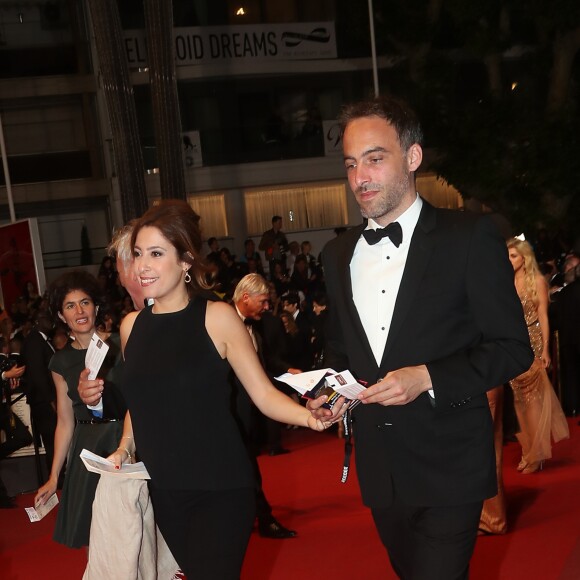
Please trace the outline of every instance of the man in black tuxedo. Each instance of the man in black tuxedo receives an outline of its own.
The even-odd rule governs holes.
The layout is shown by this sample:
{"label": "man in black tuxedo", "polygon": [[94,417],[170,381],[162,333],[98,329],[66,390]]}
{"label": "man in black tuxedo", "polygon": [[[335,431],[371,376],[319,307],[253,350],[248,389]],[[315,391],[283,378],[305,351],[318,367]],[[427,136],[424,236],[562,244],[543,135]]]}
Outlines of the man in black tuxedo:
{"label": "man in black tuxedo", "polygon": [[357,470],[364,503],[370,507],[378,531],[395,571],[402,579],[427,580],[467,578],[483,500],[497,494],[492,422],[485,392],[530,368],[533,358],[520,303],[516,294],[505,244],[488,218],[434,208],[416,193],[415,174],[422,161],[421,128],[412,110],[396,99],[377,99],[348,106],[342,116],[344,159],[349,183],[366,222],[329,242],[322,253],[330,307],[325,364],[338,370],[347,368],[368,385],[353,413]]}
{"label": "man in black tuxedo", "polygon": [[39,313],[35,318],[33,328],[24,340],[21,352],[21,362],[26,366],[24,388],[29,406],[36,434],[41,436],[46,453],[45,458],[49,474],[50,472],[54,454],[54,439],[57,422],[56,401],[56,390],[48,365],[54,353],[54,349],[48,340],[53,327],[53,323],[51,317],[44,313]]}
{"label": "man in black tuxedo", "polygon": [[561,389],[562,393],[562,405],[567,415],[576,416],[580,411],[580,260],[578,255],[572,255],[566,261],[564,266],[565,274],[565,286],[551,295],[551,302],[549,308],[552,328],[558,331]]}

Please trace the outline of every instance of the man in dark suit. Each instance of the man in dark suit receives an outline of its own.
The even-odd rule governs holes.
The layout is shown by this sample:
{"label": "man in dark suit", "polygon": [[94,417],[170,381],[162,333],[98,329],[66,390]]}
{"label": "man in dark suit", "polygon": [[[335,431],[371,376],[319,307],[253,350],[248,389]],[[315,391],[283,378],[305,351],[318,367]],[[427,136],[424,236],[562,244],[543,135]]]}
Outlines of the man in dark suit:
{"label": "man in dark suit", "polygon": [[[287,373],[295,374],[303,372],[302,369],[293,367],[289,361],[287,337],[281,318],[273,315],[271,311],[267,310],[262,313],[261,318],[253,323],[253,327],[256,331],[256,335],[258,342],[258,352],[266,372],[277,389],[289,396],[295,395],[295,391],[287,384],[276,380],[275,377]],[[266,416],[262,416],[265,426],[265,442],[268,454],[272,456],[289,453],[289,450],[282,446],[281,435],[282,424]]]}
{"label": "man in dark suit", "polygon": [[269,273],[272,278],[274,270],[274,262],[281,261],[286,269],[286,254],[289,245],[285,234],[281,231],[282,225],[282,216],[274,215],[271,220],[272,228],[263,233],[259,245],[259,250],[264,251],[269,264]]}
{"label": "man in dark suit", "polygon": [[24,340],[21,352],[21,362],[26,366],[24,386],[27,402],[30,407],[35,433],[41,436],[46,454],[45,456],[48,472],[51,470],[54,453],[54,439],[57,422],[56,403],[56,390],[48,365],[54,353],[54,349],[47,339],[52,330],[53,326],[51,317],[44,313],[39,313],[35,318],[34,327]]}
{"label": "man in dark suit", "polygon": [[357,470],[364,503],[370,507],[378,532],[399,577],[416,580],[444,580],[467,578],[483,500],[497,494],[492,423],[485,392],[530,368],[533,357],[504,242],[488,218],[434,208],[416,194],[415,173],[422,162],[422,131],[413,111],[396,99],[377,99],[348,106],[342,114],[344,159],[349,182],[366,224],[355,227],[326,245],[323,256],[330,308],[325,364],[338,370],[348,368],[369,387],[359,397],[362,402],[353,413]]}
{"label": "man in dark suit", "polygon": [[[11,392],[20,386],[20,379],[26,370],[25,366],[19,366],[4,352],[0,351],[0,430],[5,434],[5,439],[0,445],[0,461],[16,451],[32,443],[32,438],[28,429],[16,414],[11,411],[12,397]],[[6,487],[0,477],[0,509],[17,507],[13,498],[9,496]],[[3,349],[8,350],[7,346]]]}
{"label": "man in dark suit", "polygon": [[[259,411],[253,404],[248,394],[232,371],[232,383],[234,394],[234,413],[250,456],[256,480],[256,512],[258,523],[258,529],[261,536],[276,539],[286,539],[296,536],[296,532],[285,527],[273,516],[271,507],[265,496],[262,485],[262,478],[255,451],[252,444],[252,439],[256,424],[263,417]],[[248,274],[242,278],[235,288],[233,299],[233,304],[240,318],[245,322],[261,362],[265,367],[264,352],[264,342],[270,342],[270,348],[274,347],[277,335],[274,323],[280,321],[268,317],[269,288],[266,280],[258,274]],[[278,363],[270,363],[283,365],[279,370],[280,374],[289,371],[288,367],[280,358]],[[262,330],[258,331],[258,323],[263,321],[266,317],[265,325],[260,325]],[[270,340],[264,340],[263,331]],[[277,442],[280,449],[280,441]]]}
{"label": "man in dark suit", "polygon": [[565,286],[552,294],[549,309],[552,328],[558,331],[558,336],[562,405],[567,415],[576,416],[580,411],[580,256],[572,255],[566,261],[564,266],[565,276]]}

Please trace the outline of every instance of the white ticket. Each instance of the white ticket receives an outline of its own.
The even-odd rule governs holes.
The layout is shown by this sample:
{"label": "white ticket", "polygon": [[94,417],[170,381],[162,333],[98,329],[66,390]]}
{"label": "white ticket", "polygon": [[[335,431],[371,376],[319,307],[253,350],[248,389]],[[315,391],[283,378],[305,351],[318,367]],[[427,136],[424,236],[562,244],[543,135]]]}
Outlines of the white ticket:
{"label": "white ticket", "polygon": [[88,379],[93,380],[97,378],[99,370],[109,349],[109,347],[95,332],[91,338],[89,347],[88,347],[85,359],[85,368],[89,369],[89,374]]}
{"label": "white ticket", "polygon": [[356,399],[358,395],[365,390],[364,386],[358,383],[350,371],[346,370],[335,374],[326,378],[326,382],[333,390],[349,399]]}
{"label": "white ticket", "polygon": [[47,501],[44,505],[39,505],[35,507],[30,507],[24,508],[31,522],[37,522],[44,518],[59,502],[57,495],[53,494]]}

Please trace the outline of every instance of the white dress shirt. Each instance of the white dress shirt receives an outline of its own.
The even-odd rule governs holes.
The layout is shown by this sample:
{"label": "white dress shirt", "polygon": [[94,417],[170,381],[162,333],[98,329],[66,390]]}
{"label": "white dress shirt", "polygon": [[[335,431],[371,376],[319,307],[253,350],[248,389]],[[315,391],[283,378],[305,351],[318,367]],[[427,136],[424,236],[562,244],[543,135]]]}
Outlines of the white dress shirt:
{"label": "white dress shirt", "polygon": [[[374,245],[369,245],[362,234],[355,248],[350,264],[353,299],[376,361],[380,365],[389,333],[397,296],[401,282],[413,233],[418,221],[423,202],[417,193],[416,201],[396,220],[401,226],[403,235],[402,244],[397,248],[387,236]],[[380,227],[374,220],[369,219],[367,229],[376,229]]]}

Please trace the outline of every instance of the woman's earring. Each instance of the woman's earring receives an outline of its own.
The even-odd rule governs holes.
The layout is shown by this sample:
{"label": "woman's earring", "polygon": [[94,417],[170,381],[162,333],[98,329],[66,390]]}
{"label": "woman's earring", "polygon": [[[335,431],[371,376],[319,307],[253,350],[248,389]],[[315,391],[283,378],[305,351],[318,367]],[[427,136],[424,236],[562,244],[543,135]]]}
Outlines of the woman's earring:
{"label": "woman's earring", "polygon": [[59,312],[57,314],[60,320],[66,324],[66,320],[63,315]]}
{"label": "woman's earring", "polygon": [[189,271],[185,271],[185,273],[184,280],[186,284],[189,284],[191,281],[191,274],[190,276]]}

